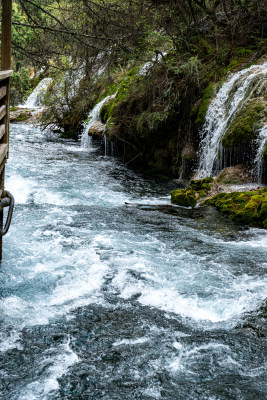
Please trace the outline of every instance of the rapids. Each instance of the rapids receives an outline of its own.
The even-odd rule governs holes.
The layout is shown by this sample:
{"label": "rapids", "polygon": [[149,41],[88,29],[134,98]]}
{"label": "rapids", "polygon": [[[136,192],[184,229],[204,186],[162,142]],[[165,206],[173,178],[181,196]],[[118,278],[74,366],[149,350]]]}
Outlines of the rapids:
{"label": "rapids", "polygon": [[4,239],[4,253],[0,271],[0,307],[1,311],[0,350],[0,396],[2,400],[116,399],[127,400],[140,399],[197,400],[266,399],[267,387],[266,339],[245,328],[247,316],[257,317],[257,309],[267,297],[267,231],[239,228],[210,208],[189,209],[171,206],[168,193],[172,189],[171,185],[145,178],[128,169],[118,160],[103,155],[97,145],[82,148],[78,142],[58,139],[44,134],[38,128],[27,125],[11,125],[10,159],[7,165],[6,187],[15,197],[16,203],[12,225],[8,234]]}

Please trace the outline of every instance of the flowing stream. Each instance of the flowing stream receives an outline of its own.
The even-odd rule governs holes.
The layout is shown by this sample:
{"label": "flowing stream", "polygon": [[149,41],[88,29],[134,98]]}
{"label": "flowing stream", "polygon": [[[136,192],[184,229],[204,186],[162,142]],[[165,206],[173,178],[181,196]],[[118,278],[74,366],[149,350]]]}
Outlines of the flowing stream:
{"label": "flowing stream", "polygon": [[173,188],[169,185],[147,179],[127,169],[116,159],[104,156],[97,147],[82,148],[77,142],[52,138],[42,133],[38,128],[27,125],[11,125],[10,157],[7,167],[6,188],[14,194],[16,201],[13,221],[9,233],[4,239],[4,253],[0,271],[0,325],[0,398],[4,400],[60,400],[73,399],[140,400],[163,399],[195,400],[266,399],[267,387],[266,338],[247,328],[249,318],[257,318],[257,310],[267,296],[267,232],[263,230],[239,228],[210,208],[189,209],[170,206],[168,192]]}

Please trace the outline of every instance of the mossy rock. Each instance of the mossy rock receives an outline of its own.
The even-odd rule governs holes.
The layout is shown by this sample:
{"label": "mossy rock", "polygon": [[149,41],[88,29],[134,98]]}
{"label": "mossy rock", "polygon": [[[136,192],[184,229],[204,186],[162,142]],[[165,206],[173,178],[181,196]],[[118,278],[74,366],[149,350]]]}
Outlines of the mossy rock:
{"label": "mossy rock", "polygon": [[177,189],[179,190],[172,191],[171,194],[171,202],[178,205],[186,207],[190,207],[194,208],[197,202],[197,198],[194,190],[186,189]]}
{"label": "mossy rock", "polygon": [[189,186],[185,189],[179,189],[171,192],[171,202],[178,205],[183,206],[190,207],[194,208],[196,205],[198,200],[207,196],[208,193],[211,189],[211,183],[213,183],[214,179],[210,177],[200,180],[192,180]]}
{"label": "mossy rock", "polygon": [[28,112],[24,113],[26,112],[21,112],[15,119],[15,121],[20,122],[26,121],[27,120],[31,117],[31,113]]}
{"label": "mossy rock", "polygon": [[221,193],[215,196],[211,199],[206,200],[204,204],[214,205],[219,211],[229,216],[235,221],[244,224],[256,227],[267,228],[267,188],[259,189],[259,190],[243,192]]}
{"label": "mossy rock", "polygon": [[222,139],[222,144],[225,149],[246,145],[250,145],[255,138],[257,137],[258,131],[263,122],[264,118],[267,118],[267,108],[259,99],[254,99],[246,103],[239,111],[234,118],[230,123]]}
{"label": "mossy rock", "polygon": [[193,190],[198,191],[202,190],[209,191],[211,190],[211,186],[210,184],[214,182],[214,179],[211,177],[207,177],[207,178],[200,180],[191,180],[190,185],[190,186]]}

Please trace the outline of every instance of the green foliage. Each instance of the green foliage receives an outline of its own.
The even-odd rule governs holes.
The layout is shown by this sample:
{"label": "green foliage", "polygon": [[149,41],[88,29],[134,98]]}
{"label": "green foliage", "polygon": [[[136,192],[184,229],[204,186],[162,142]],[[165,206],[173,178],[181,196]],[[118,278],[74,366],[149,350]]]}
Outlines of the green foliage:
{"label": "green foliage", "polygon": [[15,105],[21,103],[22,103],[25,98],[29,94],[31,87],[29,73],[28,69],[23,67],[19,71],[15,71],[12,76],[11,79],[11,105]]}

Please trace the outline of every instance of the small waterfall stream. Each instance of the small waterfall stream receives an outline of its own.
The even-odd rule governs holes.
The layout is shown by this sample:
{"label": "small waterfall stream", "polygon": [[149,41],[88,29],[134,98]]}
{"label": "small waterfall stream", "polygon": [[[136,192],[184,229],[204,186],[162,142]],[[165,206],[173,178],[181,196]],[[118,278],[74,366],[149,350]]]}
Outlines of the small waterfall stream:
{"label": "small waterfall stream", "polygon": [[18,106],[21,108],[25,108],[34,109],[39,108],[41,107],[43,103],[43,99],[48,87],[52,80],[52,78],[43,78],[39,83],[33,91],[29,96],[26,101],[22,106]]}
{"label": "small waterfall stream", "polygon": [[81,138],[81,145],[84,149],[90,147],[91,139],[89,135],[88,134],[90,129],[93,125],[95,123],[99,121],[100,121],[100,119],[99,114],[102,107],[106,101],[114,96],[115,95],[107,96],[103,99],[103,100],[96,104],[89,114],[88,117],[88,122],[85,124],[83,132]]}
{"label": "small waterfall stream", "polygon": [[257,142],[258,148],[256,156],[254,161],[255,165],[256,178],[257,178],[258,183],[261,183],[261,179],[263,167],[263,155],[265,148],[266,145],[267,147],[267,125],[265,124],[260,130],[258,135]]}
{"label": "small waterfall stream", "polygon": [[230,75],[226,82],[220,88],[216,96],[212,101],[207,112],[204,127],[201,133],[202,137],[202,141],[200,155],[198,178],[201,179],[219,172],[219,167],[218,156],[220,151],[221,141],[228,125],[236,113],[240,108],[243,102],[250,97],[253,86],[262,81],[266,77],[267,69],[267,63],[260,65],[253,65],[249,68]]}

